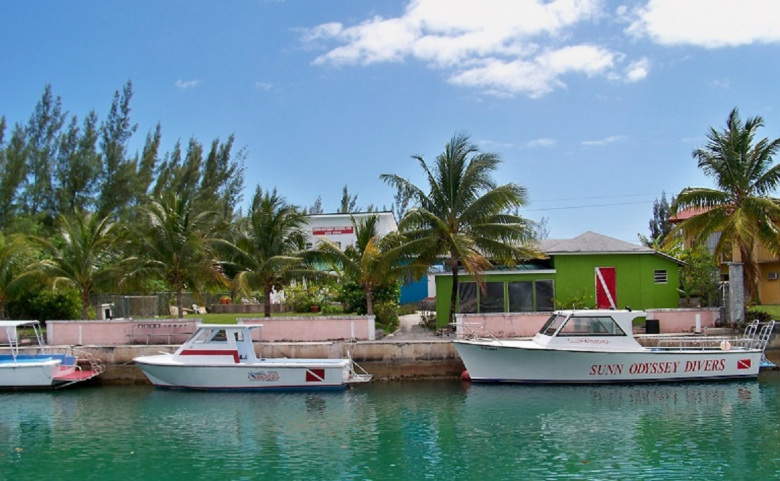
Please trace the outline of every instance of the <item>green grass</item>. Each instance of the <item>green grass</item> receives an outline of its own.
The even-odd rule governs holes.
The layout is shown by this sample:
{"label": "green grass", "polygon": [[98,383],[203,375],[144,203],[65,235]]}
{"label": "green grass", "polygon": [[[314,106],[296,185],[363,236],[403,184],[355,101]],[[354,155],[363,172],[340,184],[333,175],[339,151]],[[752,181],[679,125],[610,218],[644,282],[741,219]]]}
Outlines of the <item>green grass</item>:
{"label": "green grass", "polygon": [[780,305],[756,305],[753,309],[770,314],[772,317],[772,319],[780,319]]}
{"label": "green grass", "polygon": [[[236,324],[238,318],[264,318],[264,313],[256,313],[252,314],[244,313],[220,314],[213,314],[209,313],[204,315],[187,315],[182,319],[202,319],[202,322],[208,324]],[[282,313],[272,313],[272,317],[317,317],[323,315],[321,314],[286,312]],[[171,316],[166,316],[163,318],[172,319],[179,319]]]}

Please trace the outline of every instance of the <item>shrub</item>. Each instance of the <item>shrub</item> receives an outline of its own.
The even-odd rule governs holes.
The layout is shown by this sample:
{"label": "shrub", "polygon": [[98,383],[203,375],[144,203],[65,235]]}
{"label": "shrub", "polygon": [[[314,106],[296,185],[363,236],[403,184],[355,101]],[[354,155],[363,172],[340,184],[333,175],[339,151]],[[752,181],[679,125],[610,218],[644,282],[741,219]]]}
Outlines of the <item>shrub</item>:
{"label": "shrub", "polygon": [[[353,281],[345,281],[340,287],[338,299],[344,306],[345,312],[363,315],[367,313],[366,295],[362,287],[357,283]],[[397,282],[386,286],[379,286],[374,289],[372,293],[375,315],[377,310],[377,305],[385,301],[392,302],[397,308],[400,295],[400,286]]]}
{"label": "shrub", "polygon": [[76,290],[54,291],[46,288],[39,291],[30,291],[13,302],[9,302],[8,308],[9,314],[13,317],[21,319],[35,319],[40,321],[51,320],[72,320],[81,318],[81,303],[79,294]]}
{"label": "shrub", "polygon": [[377,327],[381,329],[385,332],[393,332],[398,329],[400,323],[398,313],[398,302],[384,300],[374,303],[374,312]]}

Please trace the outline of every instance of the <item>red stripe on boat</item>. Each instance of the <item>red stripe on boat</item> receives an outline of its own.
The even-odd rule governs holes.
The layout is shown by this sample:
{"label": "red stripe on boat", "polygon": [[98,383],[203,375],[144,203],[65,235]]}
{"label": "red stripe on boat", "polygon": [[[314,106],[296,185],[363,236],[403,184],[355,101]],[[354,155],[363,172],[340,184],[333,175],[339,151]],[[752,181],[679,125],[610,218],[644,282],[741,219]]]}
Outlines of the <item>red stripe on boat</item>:
{"label": "red stripe on boat", "polygon": [[179,355],[185,355],[220,356],[224,356],[228,355],[233,357],[235,363],[239,363],[239,356],[237,350],[229,351],[202,350],[186,350],[179,353]]}

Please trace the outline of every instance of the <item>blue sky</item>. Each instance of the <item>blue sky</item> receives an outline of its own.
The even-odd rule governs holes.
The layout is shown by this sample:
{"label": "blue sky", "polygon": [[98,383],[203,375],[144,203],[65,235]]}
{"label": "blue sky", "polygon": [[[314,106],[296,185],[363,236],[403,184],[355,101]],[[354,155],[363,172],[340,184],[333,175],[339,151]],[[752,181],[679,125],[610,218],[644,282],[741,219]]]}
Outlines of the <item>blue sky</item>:
{"label": "blue sky", "polygon": [[546,218],[550,238],[570,238],[589,230],[635,243],[638,233],[647,234],[654,200],[689,186],[712,186],[697,168],[690,152],[704,144],[709,127],[722,128],[732,107],[739,108],[743,118],[761,116],[766,123],[759,137],[780,138],[780,2],[773,0],[661,0],[626,2],[587,0],[434,0],[388,1],[345,0],[148,1],[6,2],[0,3],[0,39],[3,73],[0,77],[0,112],[10,125],[26,122],[47,83],[62,100],[64,109],[82,119],[92,108],[104,120],[114,94],[128,79],[133,81],[132,119],[139,126],[129,148],[139,151],[148,132],[161,123],[164,152],[193,137],[206,144],[235,134],[237,147],[246,147],[246,200],[257,185],[277,189],[289,202],[310,207],[321,194],[325,212],[336,211],[345,184],[361,206],[391,207],[394,191],[378,179],[381,173],[394,173],[425,185],[413,153],[432,161],[455,132],[466,132],[482,150],[498,153],[504,160],[495,176],[498,183],[515,182],[527,188],[530,202],[521,214],[536,221]]}

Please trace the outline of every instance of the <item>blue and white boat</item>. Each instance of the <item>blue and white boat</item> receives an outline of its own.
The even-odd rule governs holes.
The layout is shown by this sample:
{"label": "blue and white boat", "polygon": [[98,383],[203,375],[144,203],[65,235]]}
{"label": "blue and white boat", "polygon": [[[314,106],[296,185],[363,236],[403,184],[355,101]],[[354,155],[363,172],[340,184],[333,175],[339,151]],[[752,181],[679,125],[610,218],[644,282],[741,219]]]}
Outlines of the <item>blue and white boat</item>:
{"label": "blue and white boat", "polygon": [[89,368],[82,368],[79,364],[79,356],[72,354],[51,353],[45,346],[38,321],[28,320],[0,320],[0,381],[0,388],[31,388],[62,387],[91,379],[101,374],[104,369],[103,364],[87,353],[83,353],[88,363]]}

